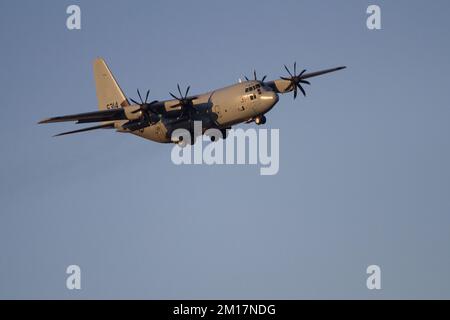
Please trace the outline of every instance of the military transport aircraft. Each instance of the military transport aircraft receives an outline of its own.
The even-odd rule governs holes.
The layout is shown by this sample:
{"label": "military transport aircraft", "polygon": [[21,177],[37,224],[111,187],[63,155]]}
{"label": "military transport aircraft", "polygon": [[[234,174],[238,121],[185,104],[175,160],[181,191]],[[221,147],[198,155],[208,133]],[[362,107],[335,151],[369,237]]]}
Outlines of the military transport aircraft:
{"label": "military transport aircraft", "polygon": [[94,61],[94,73],[99,111],[49,118],[38,123],[49,123],[71,121],[81,124],[99,122],[99,125],[62,133],[55,136],[59,136],[98,129],[115,129],[119,132],[131,133],[150,140],[162,143],[177,143],[182,144],[182,137],[172,137],[172,132],[177,129],[188,129],[191,133],[191,141],[195,142],[195,137],[192,136],[193,132],[194,121],[202,121],[203,134],[207,129],[216,128],[222,132],[222,136],[226,139],[226,130],[237,124],[254,122],[258,125],[265,124],[266,120],[265,114],[272,109],[279,99],[278,94],[293,92],[296,100],[299,91],[306,97],[306,93],[302,85],[310,85],[307,79],[343,69],[347,67],[340,67],[316,72],[308,73],[304,70],[297,74],[296,62],[293,67],[293,73],[285,66],[288,76],[272,81],[266,81],[266,76],[258,80],[255,71],[251,80],[245,76],[245,80],[227,87],[196,95],[189,95],[190,86],[183,92],[177,84],[177,94],[169,93],[172,99],[161,101],[148,101],[150,91],[146,92],[145,99],[142,98],[141,93],[137,90],[139,102],[130,98],[131,104],[124,94],[104,60],[99,58]]}

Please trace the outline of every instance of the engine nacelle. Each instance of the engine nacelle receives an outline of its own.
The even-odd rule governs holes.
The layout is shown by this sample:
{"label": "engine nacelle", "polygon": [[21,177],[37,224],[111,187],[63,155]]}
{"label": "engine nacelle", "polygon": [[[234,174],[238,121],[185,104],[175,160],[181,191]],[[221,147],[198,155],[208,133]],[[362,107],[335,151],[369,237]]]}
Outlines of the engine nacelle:
{"label": "engine nacelle", "polygon": [[123,108],[126,116],[128,120],[137,120],[141,118],[142,117],[142,113],[141,111],[137,112],[134,112],[140,109],[140,106],[138,105],[132,105],[130,106],[126,106]]}

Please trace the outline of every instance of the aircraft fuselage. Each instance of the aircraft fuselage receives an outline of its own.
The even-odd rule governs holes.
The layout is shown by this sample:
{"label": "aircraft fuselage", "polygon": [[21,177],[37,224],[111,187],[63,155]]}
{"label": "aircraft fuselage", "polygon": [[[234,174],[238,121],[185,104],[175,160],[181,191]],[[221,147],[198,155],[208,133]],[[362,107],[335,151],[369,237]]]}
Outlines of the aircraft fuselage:
{"label": "aircraft fuselage", "polygon": [[[158,123],[133,133],[139,136],[156,142],[167,143],[173,142],[171,138],[171,134],[175,129],[182,128],[192,130],[193,120],[202,121],[203,125],[203,131],[212,128],[225,129],[240,123],[250,121],[256,117],[267,113],[279,100],[278,94],[270,87],[265,85],[259,81],[247,81],[195,96],[198,98],[192,101],[196,112],[193,119],[180,122],[173,118],[169,118],[163,117]],[[174,99],[158,102],[168,112],[175,112],[182,108],[170,108],[179,102]]]}

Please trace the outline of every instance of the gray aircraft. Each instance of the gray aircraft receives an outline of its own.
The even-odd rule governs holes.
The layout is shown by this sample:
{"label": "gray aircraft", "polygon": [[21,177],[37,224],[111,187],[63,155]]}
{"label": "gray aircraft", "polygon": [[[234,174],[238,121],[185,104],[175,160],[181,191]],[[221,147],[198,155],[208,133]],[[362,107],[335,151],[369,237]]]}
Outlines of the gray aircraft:
{"label": "gray aircraft", "polygon": [[254,122],[258,125],[266,124],[265,114],[272,109],[279,100],[278,94],[293,92],[296,100],[299,91],[306,97],[306,93],[302,85],[310,85],[307,79],[347,68],[341,67],[309,73],[304,70],[298,74],[294,63],[293,73],[285,66],[288,76],[272,81],[266,81],[266,75],[259,81],[255,72],[252,81],[245,76],[245,80],[227,87],[196,95],[189,95],[190,86],[183,92],[177,84],[178,94],[169,93],[172,99],[161,101],[148,101],[150,91],[146,91],[145,100],[137,89],[139,102],[130,98],[131,104],[124,94],[104,60],[99,58],[94,61],[94,74],[99,111],[49,118],[38,123],[48,123],[73,121],[78,124],[93,123],[100,123],[98,125],[58,134],[59,136],[98,129],[115,129],[119,132],[131,133],[150,140],[162,143],[173,143],[186,144],[182,137],[171,137],[175,129],[185,129],[191,132],[191,141],[195,141],[194,132],[194,121],[202,121],[202,134],[208,129],[214,128],[220,130],[224,139],[228,129],[237,124]]}

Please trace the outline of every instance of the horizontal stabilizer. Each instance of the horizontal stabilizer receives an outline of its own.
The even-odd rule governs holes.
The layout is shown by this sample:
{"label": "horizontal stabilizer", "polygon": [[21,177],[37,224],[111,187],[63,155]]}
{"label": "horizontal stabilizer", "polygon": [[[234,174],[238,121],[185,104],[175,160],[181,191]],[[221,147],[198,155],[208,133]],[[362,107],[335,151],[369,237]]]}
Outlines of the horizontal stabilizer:
{"label": "horizontal stabilizer", "polygon": [[55,117],[43,120],[38,123],[41,124],[52,123],[59,122],[76,121],[79,123],[86,123],[97,122],[110,121],[125,120],[127,119],[124,111],[121,107],[120,109],[113,109],[91,112],[71,115]]}
{"label": "horizontal stabilizer", "polygon": [[96,126],[90,127],[85,128],[72,131],[66,132],[61,133],[54,136],[55,137],[72,134],[77,133],[94,130],[99,129],[112,129],[114,128],[114,124],[112,123],[108,124],[104,124]]}

